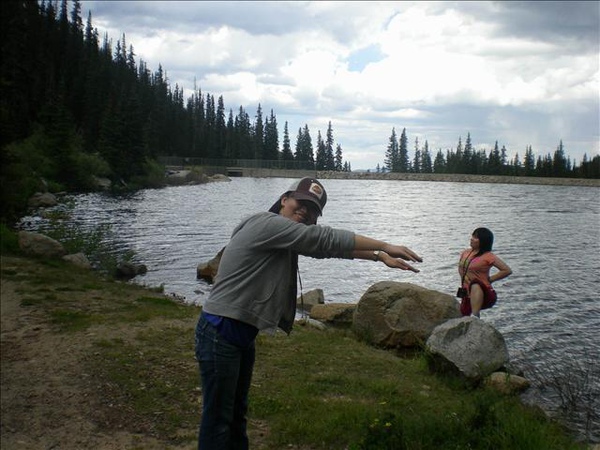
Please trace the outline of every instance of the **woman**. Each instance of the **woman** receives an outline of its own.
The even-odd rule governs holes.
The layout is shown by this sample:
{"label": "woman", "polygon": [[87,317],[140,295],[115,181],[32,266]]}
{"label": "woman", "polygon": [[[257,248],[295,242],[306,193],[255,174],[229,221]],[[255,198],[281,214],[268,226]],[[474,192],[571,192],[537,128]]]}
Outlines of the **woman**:
{"label": "woman", "polygon": [[390,244],[345,230],[316,225],[318,217],[322,215],[327,199],[326,191],[317,179],[303,178],[292,185],[275,203],[268,212],[261,212],[244,219],[235,229],[222,255],[214,286],[204,305],[196,329],[196,357],[199,363],[202,386],[203,403],[198,445],[203,450],[247,449],[246,418],[248,396],[255,357],[254,339],[260,330],[273,330],[277,327],[290,334],[295,317],[297,292],[296,288],[298,255],[322,258],[364,259],[383,262],[387,267],[420,272],[405,261],[422,262],[421,258],[407,247]]}
{"label": "woman", "polygon": [[[481,309],[491,308],[496,303],[496,292],[491,286],[493,282],[503,279],[511,275],[512,271],[508,265],[492,252],[493,240],[493,234],[488,228],[477,228],[473,233],[470,240],[470,248],[463,251],[459,259],[458,270],[462,280],[461,287],[457,295],[462,298],[460,310],[463,316],[471,316],[479,317]],[[499,271],[490,277],[490,271],[493,266]]]}

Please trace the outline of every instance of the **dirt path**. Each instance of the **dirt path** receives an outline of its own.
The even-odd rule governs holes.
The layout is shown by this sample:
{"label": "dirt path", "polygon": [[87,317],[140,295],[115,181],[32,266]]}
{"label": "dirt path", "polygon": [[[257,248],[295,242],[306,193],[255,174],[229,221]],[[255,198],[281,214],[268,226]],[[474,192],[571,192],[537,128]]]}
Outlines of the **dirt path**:
{"label": "dirt path", "polygon": [[[46,316],[34,306],[22,306],[21,281],[7,280],[3,277],[1,283],[1,321],[0,344],[1,366],[1,413],[0,446],[2,450],[25,449],[52,449],[71,450],[94,449],[166,449],[166,445],[146,435],[137,435],[116,430],[108,433],[100,431],[99,426],[93,422],[93,409],[102,393],[96,392],[86,380],[89,375],[85,373],[83,359],[91,346],[90,331],[75,333],[57,333],[53,332]],[[11,270],[11,259],[2,257],[2,271]],[[20,271],[20,267],[15,266],[14,271]],[[97,334],[101,330],[95,329],[93,333]]]}

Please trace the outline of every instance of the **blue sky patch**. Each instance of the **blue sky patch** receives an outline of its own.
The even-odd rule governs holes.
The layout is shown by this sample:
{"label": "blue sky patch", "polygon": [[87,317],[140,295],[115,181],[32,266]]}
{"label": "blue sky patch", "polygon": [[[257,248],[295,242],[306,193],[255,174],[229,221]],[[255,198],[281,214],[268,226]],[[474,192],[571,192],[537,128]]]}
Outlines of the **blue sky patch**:
{"label": "blue sky patch", "polygon": [[358,50],[351,53],[348,58],[348,67],[350,71],[360,72],[370,63],[381,61],[384,57],[384,54],[382,53],[378,44],[374,44]]}

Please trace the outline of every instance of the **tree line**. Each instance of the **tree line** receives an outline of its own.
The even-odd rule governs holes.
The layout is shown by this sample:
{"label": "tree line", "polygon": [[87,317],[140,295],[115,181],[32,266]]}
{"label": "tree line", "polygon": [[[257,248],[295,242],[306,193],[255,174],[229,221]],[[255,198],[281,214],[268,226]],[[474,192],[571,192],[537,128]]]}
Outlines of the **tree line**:
{"label": "tree line", "polygon": [[376,171],[383,172],[444,173],[494,175],[555,177],[590,178],[600,178],[600,155],[595,155],[591,160],[585,153],[580,165],[576,165],[566,154],[561,139],[554,153],[535,157],[531,146],[527,146],[522,160],[517,152],[513,158],[508,158],[506,146],[499,147],[497,140],[493,149],[488,152],[484,149],[475,149],[472,144],[470,133],[468,133],[464,145],[460,136],[456,149],[449,149],[444,152],[440,149],[433,155],[426,140],[421,148],[418,138],[415,139],[413,159],[409,157],[406,129],[402,130],[399,138],[394,127],[386,150],[383,166],[378,165]]}
{"label": "tree line", "polygon": [[343,161],[341,144],[335,144],[331,121],[323,139],[319,130],[315,149],[308,125],[298,129],[294,148],[286,121],[284,125],[283,140],[280,146],[277,118],[273,110],[264,116],[260,103],[253,118],[241,105],[236,111],[226,111],[224,99],[194,88],[193,94],[185,100],[183,88],[177,85],[172,88],[161,65],[153,73],[142,59],[137,63],[133,46],[127,44],[125,35],[114,45],[106,34],[101,40],[89,12],[84,25],[80,1],[13,0],[3,3],[0,30],[2,40],[0,80],[0,135],[2,198],[2,217],[15,215],[18,203],[38,188],[39,180],[44,180],[55,190],[85,191],[96,187],[95,177],[107,177],[130,188],[161,185],[165,171],[157,162],[159,156],[180,156],[198,158],[276,160],[292,161],[317,170],[350,170],[350,164]]}
{"label": "tree line", "polygon": [[[0,35],[2,39],[0,66],[0,181],[2,185],[2,219],[20,214],[25,199],[39,188],[40,180],[45,180],[51,190],[85,191],[96,188],[96,177],[109,177],[117,185],[132,187],[160,186],[164,178],[164,169],[157,161],[160,156],[172,156],[219,159],[245,159],[291,161],[317,170],[351,171],[350,163],[343,160],[342,146],[334,140],[331,120],[324,135],[318,130],[315,146],[308,125],[298,128],[293,147],[287,121],[283,128],[283,138],[280,144],[277,118],[273,110],[264,113],[259,103],[253,117],[242,107],[227,110],[222,96],[217,97],[194,86],[193,94],[186,100],[182,86],[170,86],[167,74],[160,65],[156,71],[151,71],[143,60],[137,61],[133,46],[128,44],[124,35],[114,44],[106,35],[101,39],[89,12],[84,24],[79,0],[19,0],[10,0],[2,4]],[[406,137],[404,130],[399,145],[390,140],[384,170],[399,171],[439,171],[486,170],[492,173],[521,169],[520,162],[500,160],[500,165],[495,167],[495,154],[486,155],[467,147],[436,156],[432,163],[427,141],[422,149],[417,142],[413,161],[407,159]],[[564,176],[599,176],[600,158],[596,158],[571,168],[568,159]],[[536,176],[555,176],[556,158],[552,158],[551,170],[539,171],[536,163]],[[540,166],[548,165],[544,158]]]}

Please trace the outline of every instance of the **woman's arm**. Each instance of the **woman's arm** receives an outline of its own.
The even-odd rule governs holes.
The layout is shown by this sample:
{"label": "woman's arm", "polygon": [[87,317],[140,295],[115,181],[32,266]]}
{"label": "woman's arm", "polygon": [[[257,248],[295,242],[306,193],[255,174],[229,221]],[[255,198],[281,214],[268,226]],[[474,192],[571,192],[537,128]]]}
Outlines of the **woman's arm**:
{"label": "woman's arm", "polygon": [[403,270],[410,270],[414,272],[420,271],[403,261],[422,262],[422,258],[405,246],[390,244],[382,241],[357,234],[355,237],[355,246],[352,254],[353,258],[377,261],[381,261],[391,268],[397,268]]}
{"label": "woman's arm", "polygon": [[489,278],[490,282],[491,283],[507,277],[512,274],[511,268],[503,261],[499,257],[495,256],[493,266],[497,268],[499,272],[497,272]]}

